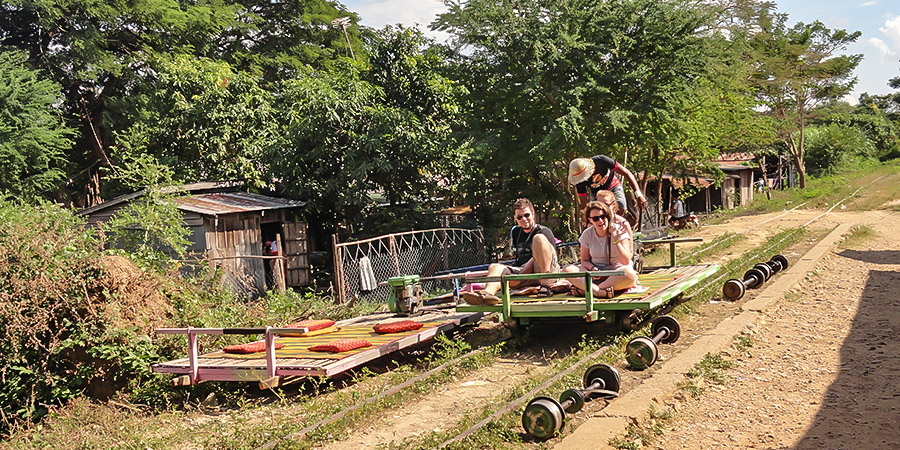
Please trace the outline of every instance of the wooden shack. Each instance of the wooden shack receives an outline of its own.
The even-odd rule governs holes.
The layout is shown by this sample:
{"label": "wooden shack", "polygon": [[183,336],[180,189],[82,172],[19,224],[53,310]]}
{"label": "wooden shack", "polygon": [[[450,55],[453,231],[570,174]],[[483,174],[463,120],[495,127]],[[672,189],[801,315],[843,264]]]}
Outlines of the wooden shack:
{"label": "wooden shack", "polygon": [[[183,214],[183,224],[190,232],[188,237],[190,244],[188,251],[194,258],[206,260],[225,271],[224,281],[242,293],[257,294],[276,284],[294,287],[310,285],[307,233],[307,224],[299,220],[303,202],[238,191],[240,186],[232,183],[194,183],[173,188],[186,194],[171,200]],[[132,201],[139,201],[145,191],[140,191],[119,197],[80,211],[75,214],[86,217],[88,225],[97,225],[115,216],[116,212]],[[279,252],[278,259],[266,258],[264,246],[265,241],[275,241]]]}

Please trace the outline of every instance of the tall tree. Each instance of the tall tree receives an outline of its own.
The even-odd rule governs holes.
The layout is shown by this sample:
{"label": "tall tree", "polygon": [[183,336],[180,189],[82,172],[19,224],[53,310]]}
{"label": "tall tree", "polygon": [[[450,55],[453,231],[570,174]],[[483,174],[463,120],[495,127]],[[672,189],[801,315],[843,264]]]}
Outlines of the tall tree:
{"label": "tall tree", "polygon": [[856,82],[853,72],[863,57],[859,54],[847,55],[838,55],[860,37],[861,31],[851,33],[841,29],[831,30],[819,21],[807,24],[800,22],[791,27],[786,26],[788,15],[773,13],[759,22],[759,30],[751,36],[751,46],[750,59],[759,65],[753,78],[757,89],[757,97],[770,116],[776,119],[778,135],[790,152],[799,175],[800,188],[806,187],[806,174],[804,158],[805,146],[805,130],[813,109],[822,102],[842,97],[849,93]]}
{"label": "tall tree", "polygon": [[39,72],[29,67],[26,62],[27,55],[19,51],[0,51],[0,194],[10,194],[30,202],[36,197],[48,198],[65,179],[65,151],[71,144],[72,129],[66,128],[57,105],[61,96],[60,86],[53,82],[42,78]]}
{"label": "tall tree", "polygon": [[[43,69],[62,86],[65,100],[63,104],[70,125],[80,131],[80,137],[67,156],[73,163],[73,178],[84,187],[74,201],[84,207],[100,201],[100,167],[115,166],[111,150],[116,145],[115,134],[131,126],[132,116],[116,107],[127,104],[129,98],[153,70],[151,64],[165,56],[183,55],[230,61],[234,67],[270,77],[271,84],[306,64],[320,66],[333,57],[329,45],[342,43],[343,31],[331,28],[330,20],[349,14],[344,8],[327,0],[312,0],[296,2],[276,2],[220,0],[148,0],[95,2],[90,0],[65,0],[50,2],[39,0],[15,0],[2,3],[0,10],[0,43],[28,51],[32,65]],[[347,30],[351,43],[359,42],[357,26]]]}
{"label": "tall tree", "polygon": [[[713,107],[716,94],[692,104],[693,90],[699,87],[711,91],[720,88],[714,83],[700,81],[714,77],[713,71],[724,66],[722,51],[710,56],[710,27],[713,16],[690,1],[672,0],[622,0],[603,2],[587,0],[550,1],[536,0],[473,0],[465,2],[445,1],[450,9],[431,26],[451,33],[461,73],[471,90],[472,113],[467,122],[472,126],[475,152],[483,159],[483,178],[473,180],[471,192],[480,199],[494,199],[496,191],[509,196],[527,195],[537,202],[567,204],[566,163],[573,157],[605,153],[627,163],[631,168],[656,174],[673,161],[672,154],[691,152],[713,115],[696,109]],[[703,161],[716,153],[710,142],[704,142],[705,150],[693,153],[686,161]]]}
{"label": "tall tree", "polygon": [[160,163],[169,167],[175,177],[181,180],[240,180],[255,188],[269,187],[273,178],[264,159],[278,129],[272,104],[275,95],[259,86],[260,78],[232,70],[228,63],[183,55],[161,56],[147,65],[152,68],[128,98],[110,104],[131,125],[115,134],[117,144],[110,153],[116,160],[135,160],[144,155],[152,155]]}
{"label": "tall tree", "polygon": [[308,213],[318,215],[326,224],[347,221],[373,204],[368,193],[383,192],[391,204],[424,202],[437,185],[446,181],[441,176],[449,171],[457,157],[457,146],[448,136],[459,117],[461,88],[438,72],[443,63],[439,55],[428,50],[428,43],[418,30],[387,28],[373,35],[366,43],[371,56],[369,65],[349,60],[329,71],[308,70],[304,75],[283,82],[277,102],[278,122],[284,125],[284,130],[273,144],[272,171],[291,195],[307,200]]}
{"label": "tall tree", "polygon": [[[342,56],[358,55],[364,60],[363,38],[368,31],[355,25],[360,21],[358,15],[336,1],[326,0],[302,0],[282,1],[260,0],[233,0],[241,6],[236,17],[237,24],[224,30],[215,39],[215,51],[207,56],[228,61],[236,71],[248,71],[270,82],[297,76],[307,64],[317,68],[329,67]],[[332,26],[332,20],[346,16],[349,20],[346,38],[342,28]]]}

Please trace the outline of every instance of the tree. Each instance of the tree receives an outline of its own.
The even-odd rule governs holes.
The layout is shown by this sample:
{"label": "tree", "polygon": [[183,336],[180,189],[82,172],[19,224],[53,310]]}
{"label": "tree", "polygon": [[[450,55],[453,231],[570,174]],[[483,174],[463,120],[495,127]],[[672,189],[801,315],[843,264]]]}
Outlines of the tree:
{"label": "tree", "polygon": [[46,198],[64,181],[66,164],[65,151],[71,144],[72,130],[65,126],[59,110],[56,106],[60,99],[60,87],[56,83],[42,78],[38,72],[27,65],[25,53],[17,51],[0,51],[0,194],[9,194],[31,202],[36,197]]}
{"label": "tree", "polygon": [[[675,161],[704,163],[716,155],[718,143],[703,139],[703,130],[713,130],[717,114],[699,109],[736,107],[724,104],[734,99],[713,92],[724,87],[722,80],[712,82],[731,56],[709,40],[722,40],[709,32],[714,16],[690,2],[675,0],[632,0],[605,2],[582,0],[551,2],[536,0],[474,0],[466,2],[446,1],[450,9],[431,26],[452,33],[460,76],[470,88],[473,107],[467,122],[472,128],[473,147],[483,173],[473,178],[470,188],[472,197],[505,205],[514,197],[525,195],[537,203],[546,202],[558,208],[570,198],[565,173],[566,163],[574,157],[605,153],[646,174],[659,174]],[[693,91],[699,88],[707,92],[701,100]],[[672,154],[684,154],[687,158],[677,161]]]}
{"label": "tree", "polygon": [[237,71],[247,71],[272,83],[299,75],[303,67],[330,68],[341,56],[348,56],[348,39],[355,55],[364,55],[363,40],[368,31],[354,26],[348,27],[347,41],[342,30],[334,28],[331,23],[335,18],[348,17],[352,25],[359,22],[359,17],[340,3],[327,0],[304,0],[282,1],[258,0],[236,0],[241,7],[236,16],[237,25],[226,29],[214,38],[216,51],[205,56],[226,61]]}
{"label": "tree", "polygon": [[365,42],[369,57],[369,67],[361,75],[379,90],[381,107],[370,131],[370,139],[374,140],[368,162],[373,167],[368,176],[369,180],[385,192],[388,201],[393,205],[407,201],[420,202],[434,196],[438,183],[447,186],[460,169],[453,163],[459,159],[457,144],[450,137],[453,127],[460,124],[459,119],[462,111],[461,98],[467,92],[464,87],[443,75],[444,61],[441,55],[418,29],[389,26],[376,32]]}
{"label": "tree", "polygon": [[861,60],[862,55],[836,55],[861,36],[859,31],[851,33],[841,29],[831,30],[818,21],[809,24],[798,23],[789,29],[786,24],[787,16],[783,14],[772,14],[759,22],[760,30],[751,36],[751,46],[750,59],[759,65],[754,75],[757,97],[769,115],[776,120],[778,135],[789,151],[798,171],[800,188],[804,188],[806,176],[805,161],[805,131],[814,107],[825,101],[842,97],[849,93],[856,81],[853,72]]}
{"label": "tree", "polygon": [[109,103],[131,126],[113,135],[117,143],[110,155],[117,160],[133,160],[145,155],[151,155],[172,171],[174,177],[184,180],[242,180],[248,186],[256,188],[271,187],[272,177],[265,159],[278,128],[272,104],[274,95],[260,87],[258,77],[235,71],[226,63],[205,58],[196,59],[185,55],[175,55],[148,62],[149,72],[128,98]]}
{"label": "tree", "polygon": [[[274,83],[306,64],[321,66],[334,57],[329,45],[341,43],[342,31],[329,28],[331,19],[348,14],[345,8],[327,0],[308,0],[300,2],[279,2],[216,0],[197,2],[178,0],[157,1],[149,0],[95,2],[87,0],[65,0],[50,2],[38,0],[17,0],[0,5],[0,43],[27,51],[31,64],[42,69],[64,89],[63,108],[70,126],[79,130],[81,137],[65,155],[73,164],[71,177],[83,187],[73,200],[80,206],[89,206],[101,201],[100,167],[111,167],[115,165],[110,149],[116,146],[116,134],[132,126],[128,112],[116,109],[129,103],[130,97],[153,71],[152,63],[176,55],[230,62],[239,70],[269,77],[268,82]],[[352,42],[359,42],[358,29],[354,26],[348,31]]]}
{"label": "tree", "polygon": [[343,65],[329,71],[309,70],[304,74],[283,83],[277,100],[278,122],[285,126],[272,147],[272,171],[289,195],[306,200],[308,213],[332,224],[353,219],[373,204],[368,194],[379,192],[384,194],[391,205],[425,203],[448,171],[452,177],[458,152],[455,142],[448,137],[461,110],[457,99],[461,88],[439,73],[441,62],[439,55],[422,49],[427,44],[419,31],[389,28],[375,34],[366,44],[371,56],[370,65],[347,60]]}

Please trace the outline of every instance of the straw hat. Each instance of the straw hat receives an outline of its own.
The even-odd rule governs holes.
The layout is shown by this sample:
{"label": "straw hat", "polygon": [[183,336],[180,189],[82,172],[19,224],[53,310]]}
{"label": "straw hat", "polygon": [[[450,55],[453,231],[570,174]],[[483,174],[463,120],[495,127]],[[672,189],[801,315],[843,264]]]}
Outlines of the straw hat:
{"label": "straw hat", "polygon": [[589,179],[593,175],[595,168],[593,161],[589,158],[576,158],[571,161],[569,165],[568,180],[570,185],[575,185],[583,182]]}

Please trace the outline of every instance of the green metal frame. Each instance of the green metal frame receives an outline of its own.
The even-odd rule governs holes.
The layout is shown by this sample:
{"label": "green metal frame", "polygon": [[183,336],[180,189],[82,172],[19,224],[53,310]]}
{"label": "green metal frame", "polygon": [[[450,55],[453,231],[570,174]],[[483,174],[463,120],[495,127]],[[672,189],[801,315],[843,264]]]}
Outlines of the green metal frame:
{"label": "green metal frame", "polygon": [[644,245],[652,245],[669,244],[670,263],[670,267],[674,267],[676,263],[675,245],[679,243],[692,242],[703,242],[703,237],[688,237],[686,238],[675,238],[653,239],[648,239],[639,241]]}
{"label": "green metal frame", "polygon": [[461,312],[474,312],[499,313],[501,322],[508,319],[521,319],[520,323],[528,323],[531,318],[583,317],[588,322],[602,320],[608,323],[614,322],[616,311],[653,310],[681,294],[688,289],[719,270],[719,265],[708,265],[706,269],[646,297],[641,299],[611,300],[595,301],[591,290],[586,290],[585,297],[553,297],[550,302],[513,303],[509,285],[511,281],[585,277],[586,286],[591,285],[593,277],[623,275],[624,271],[599,271],[572,273],[534,274],[526,274],[471,278],[469,282],[501,282],[500,296],[502,303],[497,305],[477,305],[459,304],[456,309]]}

